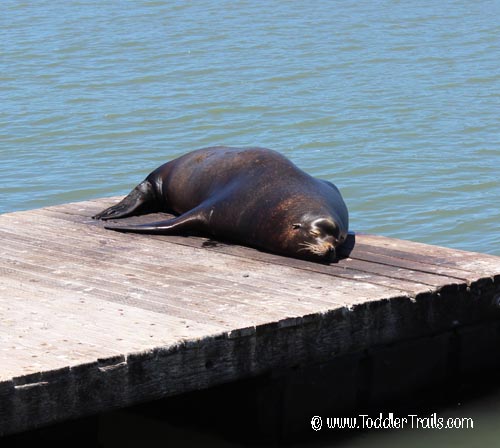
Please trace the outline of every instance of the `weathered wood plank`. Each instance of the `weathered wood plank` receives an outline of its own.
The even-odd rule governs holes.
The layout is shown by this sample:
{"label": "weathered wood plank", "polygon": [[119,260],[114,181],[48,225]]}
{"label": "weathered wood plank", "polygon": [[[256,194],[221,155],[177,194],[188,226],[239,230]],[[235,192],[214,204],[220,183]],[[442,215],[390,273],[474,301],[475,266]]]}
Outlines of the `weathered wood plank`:
{"label": "weathered wood plank", "polygon": [[[115,267],[113,276],[117,278],[114,287],[107,287],[108,294],[119,292],[122,287],[120,283],[124,280],[133,287],[136,297],[139,293],[150,294],[153,298],[166,293],[165,289],[169,291],[168,299],[170,304],[175,305],[176,301],[183,300],[188,290],[182,288],[182,284],[205,286],[203,294],[200,298],[200,306],[205,302],[209,301],[213,305],[219,302],[225,303],[232,297],[230,288],[239,287],[243,283],[229,282],[222,292],[227,294],[223,300],[216,293],[210,294],[210,281],[214,279],[206,275],[202,281],[198,280],[198,283],[191,279],[179,279],[173,276],[164,274],[160,265],[139,266],[139,269],[131,269],[130,263],[124,272],[122,265],[109,265],[104,262],[96,262],[96,266],[100,266],[103,270]],[[344,302],[335,302],[335,297],[343,299],[348,297],[348,292],[328,291],[319,296],[320,292],[313,287],[322,288],[322,282],[313,283],[309,294],[301,298],[296,293],[292,296],[287,288],[281,289],[276,287],[275,291],[287,293],[284,302],[288,304],[286,308],[286,312],[293,312],[291,306],[300,307],[299,311],[303,312],[309,309],[313,303],[321,307],[331,307]],[[70,278],[74,278],[75,273],[86,277],[93,269],[69,264],[68,259],[65,258],[64,266]],[[269,301],[262,291],[251,291],[251,284],[244,284],[246,303],[253,297],[261,296],[263,301],[259,302],[259,307]],[[93,278],[86,281],[91,283],[92,287],[98,290],[111,281],[104,274],[97,272]],[[253,282],[260,290],[261,286],[258,276],[253,273],[240,275],[239,277],[249,282]],[[171,289],[175,289],[175,284],[181,282],[181,298],[171,297]],[[363,288],[370,295],[378,291],[374,288],[368,285]],[[194,292],[189,291],[190,299],[195,299],[199,293],[196,289]],[[220,290],[219,279],[215,279],[215,285],[211,285]],[[269,279],[267,289],[271,297],[277,293],[271,294],[270,281]],[[192,304],[189,300],[187,308],[196,308],[197,304]],[[277,308],[274,302],[270,302],[272,311]],[[236,298],[230,303],[237,304],[242,301]],[[57,264],[57,258],[53,258],[52,264]],[[55,275],[59,278],[61,272],[57,270]],[[324,288],[332,289],[327,283]],[[46,256],[42,249],[41,257]],[[306,286],[312,282],[305,281]],[[251,272],[246,269],[242,272]],[[381,292],[387,295],[387,291]],[[30,254],[31,259],[34,254]],[[16,268],[21,268],[17,264]],[[164,299],[159,302],[164,303]],[[163,288],[165,284],[167,288]],[[248,275],[248,278],[243,277]]]}
{"label": "weathered wood plank", "polygon": [[[102,300],[97,301],[90,294],[81,294],[74,298],[54,289],[46,290],[33,286],[29,294],[25,294],[26,290],[15,290],[9,287],[10,297],[6,299],[3,295],[0,299],[0,347],[1,359],[10,361],[2,364],[0,371],[0,380],[14,376],[76,365],[102,358],[119,355],[132,351],[141,351],[154,348],[159,345],[168,345],[186,339],[220,333],[222,328],[148,311],[125,305],[118,305]],[[8,355],[15,352],[14,357]]]}
{"label": "weathered wood plank", "polygon": [[[406,268],[429,274],[435,274],[468,281],[472,276],[466,273],[480,273],[486,275],[490,272],[487,267],[490,256],[482,254],[476,254],[476,261],[482,262],[465,264],[460,262],[468,258],[457,257],[457,251],[425,245],[421,243],[406,242],[399,248],[404,250],[399,250],[392,248],[387,250],[385,245],[388,240],[383,237],[357,234],[354,248],[350,255],[350,259],[372,262],[376,265],[392,266],[396,268]],[[217,243],[213,250],[253,259],[275,263],[287,263],[287,258],[263,253],[239,246]],[[107,207],[111,202],[116,202],[118,198],[114,198],[110,201],[93,201],[82,203],[75,207],[75,214],[62,213],[60,208],[40,210],[41,213],[48,213],[59,212],[66,216],[66,219],[73,220],[79,216],[88,219],[101,208]],[[208,241],[203,238],[161,237],[183,244],[199,247]],[[128,218],[132,222],[144,222],[163,219],[172,215],[160,214],[154,214],[142,217]],[[348,266],[352,269],[369,272],[369,265],[361,263],[357,265],[355,261]],[[385,276],[403,280],[397,270],[393,273],[388,269]],[[317,263],[311,263],[309,268],[313,270],[317,267]],[[493,257],[493,269],[495,269],[495,258]],[[430,285],[436,285],[431,279]],[[415,247],[421,248],[421,252],[418,251]],[[449,254],[455,254],[450,259]],[[293,260],[293,263],[302,262]]]}
{"label": "weathered wood plank", "polygon": [[[500,318],[496,300],[500,295],[500,258],[356,233],[354,246],[348,257],[330,266],[265,253],[251,248],[217,242],[200,237],[133,235],[108,231],[89,217],[120,198],[107,198],[0,216],[0,418],[0,435],[106,409],[193,390],[299,364],[323,362],[337,356],[404,339],[416,338]],[[150,220],[151,216],[134,219]]]}
{"label": "weathered wood plank", "polygon": [[[213,260],[199,255],[208,252],[201,244],[193,250],[190,246],[172,244],[170,239],[137,235],[124,235],[95,228],[81,227],[78,223],[73,227],[67,227],[76,237],[72,244],[78,244],[77,235],[81,232],[85,234],[85,242],[96,240],[92,251],[104,242],[109,244],[113,242],[119,245],[121,252],[133,251],[142,264],[147,263],[156,264],[175,259],[175,263],[169,265],[162,275],[168,275],[168,270],[175,270],[182,263],[180,257],[184,256],[192,262],[193,257],[196,261],[196,272],[191,273],[196,276],[202,267],[210,272],[209,276],[220,275],[225,275],[233,270],[226,268],[237,265],[246,277],[240,277],[237,281],[242,282],[249,278],[253,287],[260,287],[260,284],[255,285],[255,276],[268,277],[274,290],[290,286],[289,291],[296,291],[305,285],[308,289],[308,294],[314,296],[314,286],[329,288],[329,294],[338,294],[344,290],[348,296],[352,298],[352,282],[343,282],[337,279],[333,291],[331,280],[321,277],[312,277],[299,268],[303,266],[311,266],[325,274],[332,274],[330,268],[335,269],[332,273],[350,279],[360,274],[356,272],[350,274],[346,267],[338,268],[337,266],[329,267],[320,265],[316,268],[314,263],[303,262],[298,259],[299,264],[287,265],[289,259],[278,257],[282,261],[282,265],[274,264],[262,266],[251,259],[217,256],[217,264],[214,265]],[[155,253],[143,251],[137,244],[146,239],[153,241]],[[111,253],[108,249],[100,247],[107,252],[107,256],[113,259],[122,258],[118,250]],[[286,278],[286,282],[276,285],[275,275]],[[397,282],[386,281],[386,284],[381,286],[397,287]],[[128,256],[128,263],[134,264],[133,257]],[[277,257],[271,254],[263,254],[267,257]],[[177,237],[187,241],[192,238]],[[311,280],[316,284],[309,288]],[[52,237],[49,231],[46,238]],[[423,285],[417,285],[419,291]],[[367,286],[371,292],[374,288]],[[22,224],[22,220],[15,221]],[[430,289],[424,286],[424,290]],[[172,250],[175,255],[171,256]],[[291,263],[297,261],[292,259]],[[129,242],[133,242],[131,247]],[[156,251],[160,255],[155,255]],[[150,264],[146,267],[150,269]]]}
{"label": "weathered wood plank", "polygon": [[498,274],[498,257],[481,253],[464,251],[410,241],[393,239],[381,236],[369,235],[362,235],[361,237],[363,242],[378,249],[382,248],[392,250],[399,252],[418,254],[422,258],[437,258],[436,263],[484,275],[494,275]]}
{"label": "weathered wood plank", "polygon": [[[373,253],[383,255],[387,255],[405,260],[413,261],[429,265],[444,266],[481,274],[496,273],[498,262],[497,257],[486,254],[462,251],[405,240],[398,240],[376,235],[356,234],[356,245],[352,254],[354,258],[359,254]],[[70,219],[80,216],[88,219],[97,212],[119,201],[122,197],[107,198],[49,207],[37,210],[41,213],[59,212],[65,215]],[[157,214],[158,217],[172,215]],[[470,254],[474,254],[472,262]]]}
{"label": "weathered wood plank", "polygon": [[[208,239],[199,237],[165,236],[139,235],[129,236],[129,238],[146,238],[161,242],[169,242],[190,247],[202,248],[211,251],[235,256],[241,259],[250,260],[267,263],[272,269],[276,266],[284,266],[297,268],[301,271],[310,271],[336,277],[383,286],[400,290],[413,295],[430,290],[429,285],[433,286],[448,283],[446,279],[438,278],[432,273],[418,272],[410,270],[403,272],[398,264],[380,269],[379,263],[367,263],[362,260],[350,259],[328,266],[302,260],[298,260],[262,252],[251,248],[227,244],[219,242],[207,245]],[[88,222],[93,225],[101,225],[92,221]],[[149,219],[144,219],[134,220],[139,222]],[[156,219],[162,219],[157,214]]]}

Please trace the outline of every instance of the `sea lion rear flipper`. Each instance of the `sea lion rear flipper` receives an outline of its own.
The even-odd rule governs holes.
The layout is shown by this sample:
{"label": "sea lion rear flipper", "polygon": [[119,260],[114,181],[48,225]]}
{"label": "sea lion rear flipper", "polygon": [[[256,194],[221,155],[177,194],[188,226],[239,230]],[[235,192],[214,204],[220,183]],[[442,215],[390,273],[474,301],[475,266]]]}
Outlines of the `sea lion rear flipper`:
{"label": "sea lion rear flipper", "polygon": [[200,216],[200,214],[192,210],[180,216],[166,220],[143,224],[135,225],[105,225],[104,228],[117,231],[124,232],[155,234],[178,234],[186,231],[199,230],[206,221]]}
{"label": "sea lion rear flipper", "polygon": [[100,219],[104,220],[124,218],[132,215],[149,203],[150,204],[154,202],[155,198],[153,187],[149,181],[145,180],[134,188],[127,196],[118,203],[108,208],[93,216],[93,219]]}

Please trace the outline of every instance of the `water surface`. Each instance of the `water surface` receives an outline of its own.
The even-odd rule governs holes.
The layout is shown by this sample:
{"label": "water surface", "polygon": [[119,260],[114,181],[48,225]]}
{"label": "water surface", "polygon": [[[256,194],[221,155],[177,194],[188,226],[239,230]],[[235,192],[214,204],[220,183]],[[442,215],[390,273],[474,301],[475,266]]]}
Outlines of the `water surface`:
{"label": "water surface", "polygon": [[265,146],[281,151],[306,171],[337,183],[350,207],[352,229],[471,250],[500,254],[499,209],[500,111],[500,1],[416,2],[380,1],[299,3],[295,2],[48,1],[26,2],[2,1],[0,19],[0,213],[110,195],[124,194],[158,165],[191,149],[216,144]]}
{"label": "water surface", "polygon": [[[498,177],[500,157],[500,1],[366,1],[347,2],[231,1],[146,1],[38,0],[34,2],[3,0],[0,9],[0,213],[126,193],[158,165],[192,149],[210,145],[259,145],[280,151],[309,173],[335,182],[341,190],[350,209],[352,229],[440,245],[500,255],[500,183]],[[498,430],[487,422],[498,420],[498,400],[494,409],[484,404],[485,440]],[[411,436],[411,446],[428,446],[429,434]],[[461,446],[459,433],[452,434],[453,446]],[[381,436],[370,434],[369,447]],[[442,446],[441,434],[431,441]]]}

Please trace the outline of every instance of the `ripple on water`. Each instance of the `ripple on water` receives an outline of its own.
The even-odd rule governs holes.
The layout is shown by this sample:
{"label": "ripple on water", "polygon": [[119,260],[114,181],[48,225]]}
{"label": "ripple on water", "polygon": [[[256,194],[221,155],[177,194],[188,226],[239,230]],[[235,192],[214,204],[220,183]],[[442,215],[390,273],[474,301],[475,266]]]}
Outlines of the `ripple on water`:
{"label": "ripple on water", "polygon": [[500,191],[496,167],[500,164],[500,136],[498,132],[498,100],[500,94],[498,22],[499,5],[494,2],[457,2],[451,10],[446,3],[425,4],[393,2],[346,2],[332,7],[331,2],[262,4],[257,2],[189,3],[147,2],[124,5],[107,1],[92,9],[87,2],[51,2],[43,0],[35,3],[7,2],[0,20],[3,71],[0,75],[0,196],[0,212],[5,212],[73,200],[125,193],[160,163],[197,147],[220,144],[265,146],[279,150],[310,173],[337,183],[351,209],[351,223],[356,230],[500,254],[498,199]]}

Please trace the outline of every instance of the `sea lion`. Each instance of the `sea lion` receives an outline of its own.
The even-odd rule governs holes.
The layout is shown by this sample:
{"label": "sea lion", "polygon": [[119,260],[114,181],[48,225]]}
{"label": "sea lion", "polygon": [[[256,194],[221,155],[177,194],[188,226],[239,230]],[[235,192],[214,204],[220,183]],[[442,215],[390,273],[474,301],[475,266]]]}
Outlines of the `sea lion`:
{"label": "sea lion", "polygon": [[300,169],[278,152],[263,148],[210,147],[196,150],[162,165],[150,174],[119,203],[97,214],[93,218],[105,220],[122,218],[154,211],[166,211],[178,216],[162,221],[139,225],[104,225],[105,228],[117,231],[158,234],[176,234],[194,232],[212,236],[216,239],[227,240],[283,255],[326,262],[335,260],[336,248],[346,240],[348,229],[348,210],[337,187],[329,181],[314,178]]}

